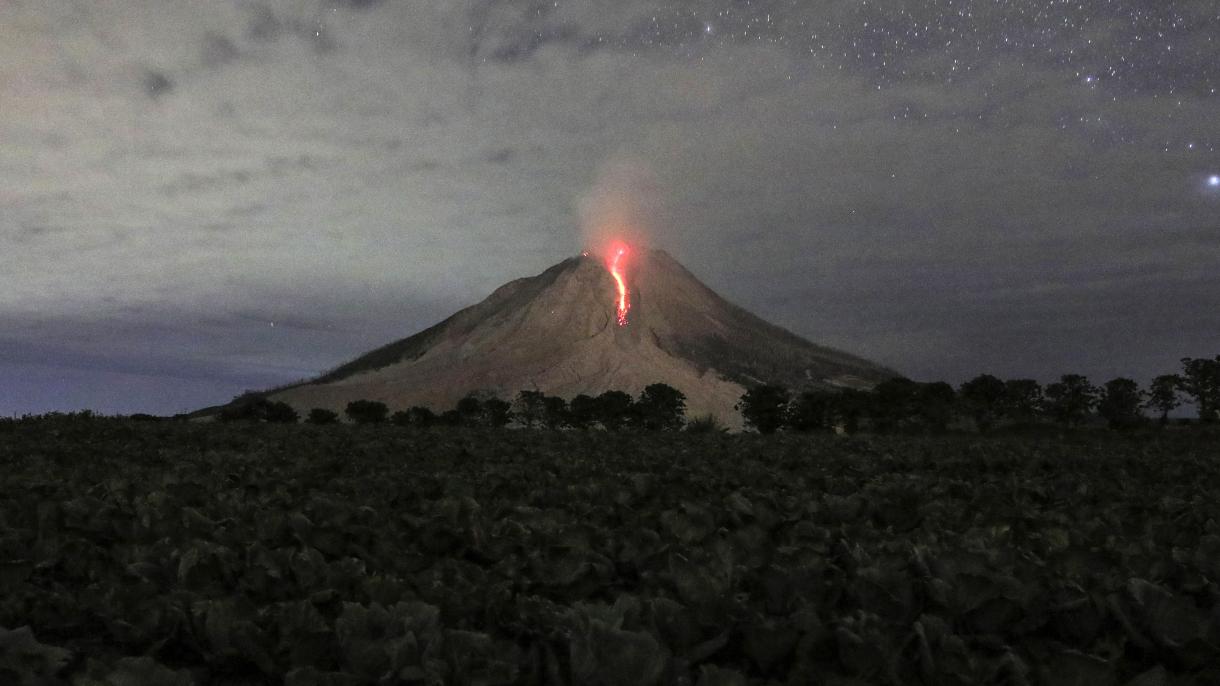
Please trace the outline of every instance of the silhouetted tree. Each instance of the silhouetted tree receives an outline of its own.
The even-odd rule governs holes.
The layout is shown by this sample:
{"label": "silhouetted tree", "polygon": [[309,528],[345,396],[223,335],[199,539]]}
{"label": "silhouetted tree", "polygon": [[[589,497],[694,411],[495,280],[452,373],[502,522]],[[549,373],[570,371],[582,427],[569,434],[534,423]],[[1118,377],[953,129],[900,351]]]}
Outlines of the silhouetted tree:
{"label": "silhouetted tree", "polygon": [[1006,417],[1016,423],[1033,423],[1042,412],[1044,399],[1042,386],[1035,379],[1011,379],[1004,382],[1004,393],[1003,412]]}
{"label": "silhouetted tree", "polygon": [[867,416],[871,403],[871,393],[857,389],[845,388],[833,396],[831,409],[832,423],[842,426],[845,433],[854,434],[859,432],[861,420]]}
{"label": "silhouetted tree", "polygon": [[1100,394],[1097,404],[1098,413],[1108,421],[1110,427],[1116,429],[1128,428],[1139,424],[1144,418],[1140,411],[1144,395],[1137,382],[1128,378],[1115,378],[1105,383],[1100,390]]}
{"label": "silhouetted tree", "polygon": [[1045,390],[1045,406],[1047,414],[1054,420],[1069,427],[1076,426],[1087,417],[1096,404],[1098,390],[1088,382],[1087,376],[1074,374],[1061,375],[1060,381],[1048,385]]}
{"label": "silhouetted tree", "polygon": [[685,416],[685,395],[680,391],[664,383],[653,383],[644,388],[635,404],[635,415],[643,428],[650,430],[677,430],[682,427]]}
{"label": "silhouetted tree", "polygon": [[964,413],[971,417],[980,432],[987,432],[1003,415],[1006,396],[1005,382],[991,374],[982,374],[962,384],[958,394],[960,405]]}
{"label": "silhouetted tree", "polygon": [[411,406],[406,411],[409,418],[408,423],[413,426],[424,428],[431,426],[437,422],[437,416],[430,408],[421,406]]}
{"label": "silhouetted tree", "polygon": [[597,396],[596,401],[597,420],[608,430],[619,430],[629,423],[633,410],[634,400],[630,395],[622,391],[614,390],[609,390]]}
{"label": "silhouetted tree", "polygon": [[395,426],[405,427],[411,425],[411,416],[409,412],[404,410],[399,410],[392,413],[389,417],[389,423]]}
{"label": "silhouetted tree", "polygon": [[882,434],[909,430],[918,423],[920,410],[920,383],[904,378],[897,378],[884,381],[875,387],[871,396],[869,415],[874,429]]}
{"label": "silhouetted tree", "polygon": [[507,425],[511,420],[511,404],[508,402],[499,398],[493,397],[483,400],[483,414],[485,422],[492,427],[502,427]]}
{"label": "silhouetted tree", "polygon": [[442,412],[437,416],[436,423],[441,426],[454,427],[461,426],[465,420],[463,416],[455,407]]}
{"label": "silhouetted tree", "polygon": [[460,424],[475,426],[480,425],[484,423],[484,411],[483,402],[477,397],[473,395],[467,395],[459,400],[456,405],[455,409],[458,415]]}
{"label": "silhouetted tree", "polygon": [[808,390],[800,393],[789,405],[786,420],[787,427],[799,432],[818,432],[831,430],[834,419],[833,410],[835,397],[837,393],[829,391],[816,391]]}
{"label": "silhouetted tree", "polygon": [[568,424],[567,409],[567,402],[562,397],[546,395],[543,399],[543,421],[546,427],[550,429],[558,429]]}
{"label": "silhouetted tree", "polygon": [[333,424],[339,422],[339,415],[335,412],[322,408],[314,408],[309,411],[306,422],[310,424],[319,425]]}
{"label": "silhouetted tree", "polygon": [[933,433],[942,433],[946,431],[949,424],[953,418],[957,400],[957,396],[952,386],[944,382],[920,383],[917,416],[925,429]]}
{"label": "silhouetted tree", "polygon": [[762,384],[751,388],[743,394],[736,405],[736,409],[740,411],[747,427],[751,427],[763,434],[773,433],[783,426],[786,418],[790,394],[788,389],[780,385]]}
{"label": "silhouetted tree", "polygon": [[357,424],[375,424],[384,422],[388,414],[388,408],[383,402],[367,400],[357,400],[348,403],[345,409],[345,413],[350,420]]}
{"label": "silhouetted tree", "polygon": [[578,394],[569,402],[569,421],[573,427],[583,429],[588,428],[598,422],[598,403],[597,399],[585,394]]}
{"label": "silhouetted tree", "polygon": [[223,422],[236,422],[240,421],[257,422],[265,421],[267,416],[267,409],[270,403],[266,398],[254,392],[246,392],[236,397],[218,412],[217,419]]}
{"label": "silhouetted tree", "polygon": [[1180,390],[1193,398],[1201,422],[1209,423],[1217,420],[1217,413],[1220,409],[1220,354],[1215,359],[1197,358],[1182,358],[1181,362],[1183,367]]}
{"label": "silhouetted tree", "polygon": [[533,427],[541,425],[544,421],[545,414],[544,393],[534,390],[521,390],[518,395],[516,401],[516,415],[525,427]]}
{"label": "silhouetted tree", "polygon": [[1168,424],[1168,414],[1181,405],[1179,393],[1183,378],[1175,374],[1156,376],[1150,384],[1146,407],[1159,413],[1159,422],[1162,426]]}
{"label": "silhouetted tree", "polygon": [[265,418],[268,423],[296,423],[299,419],[298,413],[288,403],[276,401],[277,402],[269,402],[265,407]]}
{"label": "silhouetted tree", "polygon": [[265,397],[253,392],[247,392],[236,398],[227,406],[221,409],[217,419],[224,422],[237,421],[280,423],[296,423],[300,417],[291,406],[283,402],[269,400]]}

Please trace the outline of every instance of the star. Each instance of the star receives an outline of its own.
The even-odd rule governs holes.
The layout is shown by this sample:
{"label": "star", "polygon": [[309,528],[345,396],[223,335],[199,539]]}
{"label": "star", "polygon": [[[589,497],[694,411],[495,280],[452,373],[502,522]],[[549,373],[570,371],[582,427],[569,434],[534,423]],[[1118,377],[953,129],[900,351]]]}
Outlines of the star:
{"label": "star", "polygon": [[1220,188],[1220,175],[1211,175],[1208,179],[1207,183],[1209,187],[1216,188]]}

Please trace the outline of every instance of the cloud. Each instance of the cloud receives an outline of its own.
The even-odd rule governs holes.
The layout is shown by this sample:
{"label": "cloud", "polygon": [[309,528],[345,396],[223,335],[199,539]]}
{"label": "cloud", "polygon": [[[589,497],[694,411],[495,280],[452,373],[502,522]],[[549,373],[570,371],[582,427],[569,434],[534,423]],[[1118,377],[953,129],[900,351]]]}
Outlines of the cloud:
{"label": "cloud", "polygon": [[148,96],[154,99],[173,92],[174,87],[174,82],[165,74],[156,70],[146,70],[143,77],[143,89]]}

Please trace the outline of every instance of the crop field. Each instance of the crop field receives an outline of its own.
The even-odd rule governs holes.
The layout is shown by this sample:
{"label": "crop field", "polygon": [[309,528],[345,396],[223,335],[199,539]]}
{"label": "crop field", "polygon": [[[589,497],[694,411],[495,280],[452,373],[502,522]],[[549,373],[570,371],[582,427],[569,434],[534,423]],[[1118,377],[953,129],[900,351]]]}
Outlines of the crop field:
{"label": "crop field", "polygon": [[363,684],[693,684],[1000,684],[1101,685],[1220,684],[1220,441],[1191,431],[1128,437],[1103,434],[1034,438],[952,436],[936,438],[650,434],[333,426],[212,425],[91,419],[47,419],[0,424],[0,683],[99,686],[218,684],[358,685]]}

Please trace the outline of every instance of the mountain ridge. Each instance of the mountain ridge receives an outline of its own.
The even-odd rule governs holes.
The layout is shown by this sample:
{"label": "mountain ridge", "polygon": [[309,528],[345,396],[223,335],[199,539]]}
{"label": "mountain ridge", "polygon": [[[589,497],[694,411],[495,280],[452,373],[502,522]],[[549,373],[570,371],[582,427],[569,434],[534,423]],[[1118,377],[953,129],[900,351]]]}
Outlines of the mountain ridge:
{"label": "mountain ridge", "polygon": [[625,327],[616,322],[616,285],[604,261],[587,254],[566,259],[533,276],[508,281],[483,299],[428,328],[354,358],[310,380],[265,392],[265,398],[289,403],[301,413],[319,407],[340,411],[353,399],[378,400],[397,410],[418,404],[440,410],[451,408],[464,394],[477,393],[511,399],[521,390],[539,390],[565,398],[619,389],[636,395],[648,383],[665,382],[687,394],[688,415],[712,414],[731,427],[741,426],[734,404],[749,385],[775,382],[796,389],[866,388],[899,374],[855,355],[813,343],[724,299],[663,250],[644,250],[630,256],[625,275],[631,305]]}

